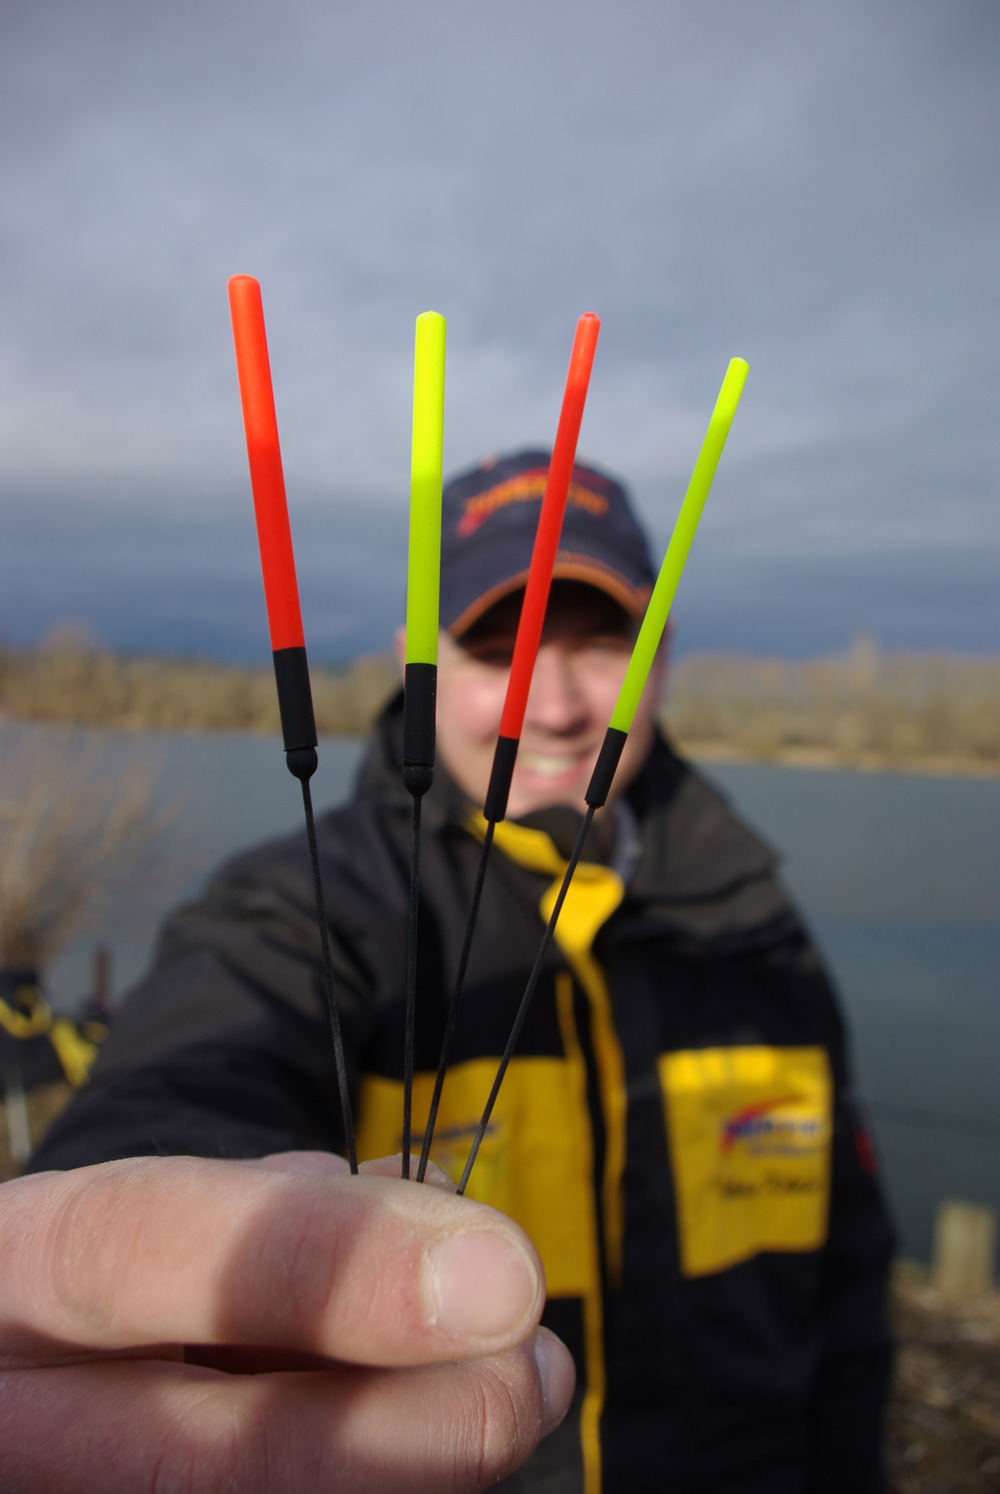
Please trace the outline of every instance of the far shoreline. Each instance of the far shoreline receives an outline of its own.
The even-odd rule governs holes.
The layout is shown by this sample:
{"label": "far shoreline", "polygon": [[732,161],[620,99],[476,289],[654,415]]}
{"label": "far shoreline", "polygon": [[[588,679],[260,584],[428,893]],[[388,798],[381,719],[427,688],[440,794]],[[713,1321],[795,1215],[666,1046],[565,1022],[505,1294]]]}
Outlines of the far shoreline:
{"label": "far shoreline", "polygon": [[947,756],[894,760],[867,754],[849,760],[831,749],[809,748],[793,748],[781,749],[772,754],[754,754],[725,743],[703,742],[680,742],[673,740],[681,755],[697,763],[717,763],[734,766],[769,766],[807,771],[834,771],[961,779],[1000,779],[1000,764]]}
{"label": "far shoreline", "polygon": [[[1000,763],[953,756],[916,757],[895,759],[867,753],[849,757],[833,749],[813,747],[788,747],[756,753],[731,743],[682,739],[662,717],[660,724],[666,731],[671,744],[680,756],[696,765],[769,767],[808,772],[833,772],[976,780],[1000,780]],[[147,724],[133,720],[83,721],[20,715],[0,708],[0,734],[5,726],[115,734],[125,737],[235,737],[280,742],[280,732],[270,727]],[[319,743],[338,741],[365,742],[368,730],[340,730],[319,728]]]}
{"label": "far shoreline", "polygon": [[[1000,777],[1000,656],[882,651],[872,638],[859,637],[845,655],[795,661],[722,652],[685,655],[670,667],[667,696],[659,715],[673,741],[695,761],[831,772],[886,773],[981,780]],[[0,648],[0,720],[119,731],[276,735],[280,727],[273,673],[269,663],[249,667],[195,659],[115,656],[63,634],[34,649]],[[400,684],[398,664],[389,653],[361,657],[342,667],[312,665],[312,695],[320,737],[363,738]]]}

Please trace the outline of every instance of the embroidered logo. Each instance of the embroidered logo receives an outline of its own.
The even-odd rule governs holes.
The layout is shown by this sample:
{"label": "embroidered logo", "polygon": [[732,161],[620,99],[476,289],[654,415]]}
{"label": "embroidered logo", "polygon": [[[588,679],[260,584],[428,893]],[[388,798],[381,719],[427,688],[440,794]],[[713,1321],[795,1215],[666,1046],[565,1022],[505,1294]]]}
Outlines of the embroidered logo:
{"label": "embroidered logo", "polygon": [[[455,530],[460,538],[467,538],[476,531],[489,516],[498,510],[511,504],[541,499],[544,495],[548,476],[546,468],[540,468],[527,471],[463,501],[463,514]],[[578,483],[571,482],[568,491],[568,502],[598,517],[603,517],[609,510],[608,498]]]}
{"label": "embroidered logo", "polygon": [[760,1100],[747,1106],[721,1124],[720,1148],[723,1155],[728,1154],[736,1143],[743,1143],[753,1155],[800,1155],[803,1151],[814,1149],[823,1142],[826,1131],[826,1123],[818,1114],[808,1109],[808,1097],[800,1094]]}

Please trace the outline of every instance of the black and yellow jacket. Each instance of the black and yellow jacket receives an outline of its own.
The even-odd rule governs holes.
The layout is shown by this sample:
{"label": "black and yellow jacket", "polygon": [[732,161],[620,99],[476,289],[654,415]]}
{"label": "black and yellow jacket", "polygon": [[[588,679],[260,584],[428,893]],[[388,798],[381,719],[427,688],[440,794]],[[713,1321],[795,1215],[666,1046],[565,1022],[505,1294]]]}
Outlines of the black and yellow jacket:
{"label": "black and yellow jacket", "polygon": [[[545,1320],[573,1350],[580,1373],[575,1411],[508,1486],[538,1493],[667,1490],[674,1494],[867,1494],[880,1488],[877,1440],[890,1351],[881,1306],[891,1241],[865,1138],[852,1111],[841,1020],[826,977],[774,874],[774,855],[735,818],[719,795],[660,742],[606,829],[607,850],[580,867],[468,1191],[515,1217],[537,1242],[550,1293]],[[33,1165],[54,1168],[149,1152],[249,1156],[290,1148],[341,1147],[306,846],[298,834],[257,849],[224,866],[200,900],[166,924],[153,968],[122,1010],[88,1087],[52,1131]],[[319,839],[338,984],[357,1097],[359,1153],[372,1157],[399,1150],[411,802],[399,785],[399,704],[383,716],[352,803],[320,820]],[[562,817],[499,825],[437,1129],[436,1160],[454,1172],[462,1166],[565,864]],[[415,1129],[426,1110],[479,854],[480,821],[441,772],[424,803]]]}

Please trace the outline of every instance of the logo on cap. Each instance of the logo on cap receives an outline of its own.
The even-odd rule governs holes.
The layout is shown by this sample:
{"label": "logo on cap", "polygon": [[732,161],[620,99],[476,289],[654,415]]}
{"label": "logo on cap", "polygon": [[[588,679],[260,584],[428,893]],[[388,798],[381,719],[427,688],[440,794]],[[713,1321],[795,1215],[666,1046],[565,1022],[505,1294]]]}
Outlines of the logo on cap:
{"label": "logo on cap", "polygon": [[[467,499],[462,501],[463,514],[456,527],[456,534],[461,538],[469,538],[491,514],[504,507],[517,503],[540,499],[544,496],[548,475],[546,467],[527,470]],[[570,482],[567,502],[599,518],[607,514],[609,506],[608,499],[577,482]]]}

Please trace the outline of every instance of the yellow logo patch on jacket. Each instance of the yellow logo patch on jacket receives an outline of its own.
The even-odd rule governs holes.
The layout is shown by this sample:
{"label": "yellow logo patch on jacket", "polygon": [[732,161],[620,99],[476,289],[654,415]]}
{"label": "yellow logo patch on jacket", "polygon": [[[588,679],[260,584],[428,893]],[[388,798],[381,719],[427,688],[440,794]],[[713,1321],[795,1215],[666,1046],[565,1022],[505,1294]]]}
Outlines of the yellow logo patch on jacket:
{"label": "yellow logo patch on jacket", "polygon": [[[536,1057],[513,1058],[467,1189],[468,1196],[498,1209],[515,1219],[532,1238],[543,1260],[550,1297],[582,1297],[598,1280],[591,1174],[590,1131],[584,1084],[567,1060]],[[499,1062],[493,1057],[457,1063],[446,1075],[431,1158],[457,1181],[461,1173]],[[396,1080],[368,1074],[362,1080],[357,1126],[357,1152],[362,1159],[394,1154],[401,1146],[402,1084]],[[433,1073],[416,1073],[413,1088],[414,1175],[434,1084]]]}
{"label": "yellow logo patch on jacket", "polygon": [[677,1204],[681,1267],[689,1278],[718,1272],[764,1251],[808,1251],[818,1248],[826,1238],[829,1205],[832,1085],[826,1052],[820,1047],[783,1048],[750,1046],[688,1050],[661,1055],[658,1061]]}

